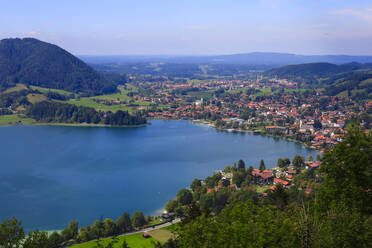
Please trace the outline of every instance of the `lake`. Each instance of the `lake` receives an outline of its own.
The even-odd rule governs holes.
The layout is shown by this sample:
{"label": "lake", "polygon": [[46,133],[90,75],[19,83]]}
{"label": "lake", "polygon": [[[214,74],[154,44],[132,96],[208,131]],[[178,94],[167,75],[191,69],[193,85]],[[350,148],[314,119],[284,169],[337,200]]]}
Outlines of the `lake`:
{"label": "lake", "polygon": [[279,156],[292,158],[295,154],[307,155],[311,153],[315,159],[316,152],[305,148],[301,144],[248,133],[234,133],[216,130],[207,126],[187,121],[171,121],[153,120],[149,126],[128,128],[78,127],[48,126],[22,126],[0,127],[0,221],[5,218],[16,217],[22,220],[24,227],[28,230],[36,228],[43,230],[60,229],[66,227],[71,220],[78,220],[81,226],[91,224],[96,219],[109,217],[116,220],[123,212],[142,211],[146,214],[154,214],[159,212],[168,200],[174,197],[180,189],[188,186],[194,178],[203,178],[243,158],[247,166],[253,165],[256,169],[263,158],[267,167],[274,167]]}

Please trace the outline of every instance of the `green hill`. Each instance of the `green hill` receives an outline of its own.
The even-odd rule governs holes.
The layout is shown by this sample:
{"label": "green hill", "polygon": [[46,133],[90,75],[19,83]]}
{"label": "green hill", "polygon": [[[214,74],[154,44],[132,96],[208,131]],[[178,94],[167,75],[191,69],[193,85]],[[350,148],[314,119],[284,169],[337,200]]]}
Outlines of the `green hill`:
{"label": "green hill", "polygon": [[55,45],[40,41],[32,38],[17,39],[4,39],[0,41],[0,91],[15,85],[17,83],[21,83],[27,85],[41,86],[47,88],[60,89],[73,92],[83,92],[92,95],[114,92],[116,88],[114,84],[108,81],[102,76],[82,61],[66,51]]}
{"label": "green hill", "polygon": [[335,77],[336,75],[340,78],[344,77],[355,71],[366,69],[372,69],[372,64],[349,63],[347,64],[339,65],[327,63],[311,63],[307,64],[290,65],[277,68],[266,71],[265,74],[269,76],[277,76],[281,78],[286,78],[294,80],[303,81],[310,83],[319,83],[331,77]]}

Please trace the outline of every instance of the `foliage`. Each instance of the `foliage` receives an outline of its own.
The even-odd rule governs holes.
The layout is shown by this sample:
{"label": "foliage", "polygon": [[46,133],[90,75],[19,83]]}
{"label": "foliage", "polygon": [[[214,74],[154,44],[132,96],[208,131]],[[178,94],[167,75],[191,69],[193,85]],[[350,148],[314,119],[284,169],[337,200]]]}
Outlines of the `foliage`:
{"label": "foliage", "polygon": [[264,171],[266,168],[264,161],[265,160],[261,160],[260,162],[259,169],[262,171]]}
{"label": "foliage", "polygon": [[277,162],[277,166],[281,168],[282,168],[286,167],[290,165],[290,159],[288,158],[279,158]]}
{"label": "foliage", "polygon": [[358,126],[352,125],[347,128],[348,134],[344,141],[340,142],[334,149],[333,151],[325,153],[322,159],[323,162],[321,172],[325,174],[324,179],[324,186],[320,193],[321,203],[323,203],[327,209],[338,202],[344,202],[347,207],[356,208],[365,213],[372,214],[372,179],[372,138],[371,134],[368,135],[361,131]]}
{"label": "foliage", "polygon": [[180,232],[180,237],[178,247],[212,247],[216,248],[221,247],[295,247],[297,243],[294,224],[290,220],[288,216],[284,213],[269,207],[258,207],[252,203],[248,202],[239,202],[227,206],[218,216],[214,218],[203,215],[194,221],[185,225]]}
{"label": "foliage", "polygon": [[21,247],[22,240],[23,240],[25,236],[23,227],[21,222],[14,218],[10,219],[5,219],[2,223],[0,227],[0,247],[5,248],[16,248]]}
{"label": "foliage", "polygon": [[26,111],[26,115],[35,119],[40,122],[74,123],[90,123],[94,124],[103,123],[107,125],[121,126],[124,125],[137,125],[146,123],[146,119],[138,114],[134,115],[130,115],[127,111],[117,111],[116,113],[108,112],[109,113],[98,112],[94,109],[89,107],[80,107],[70,104],[54,102],[43,101],[34,104],[28,107]]}
{"label": "foliage", "polygon": [[145,218],[142,212],[137,211],[135,212],[134,213],[132,219],[132,223],[134,227],[138,228],[143,226],[147,223],[146,222]]}
{"label": "foliage", "polygon": [[117,228],[119,233],[124,233],[128,232],[132,230],[132,223],[130,218],[130,214],[128,212],[124,212],[122,216],[119,217],[116,223]]}
{"label": "foliage", "polygon": [[114,92],[116,89],[115,85],[107,80],[82,61],[66,51],[54,45],[50,44],[31,38],[23,39],[5,39],[0,41],[0,90],[10,87],[17,83],[22,83],[28,85],[42,86],[48,88],[62,89],[73,92],[84,92],[90,94],[101,94]]}
{"label": "foliage", "polygon": [[183,189],[179,191],[177,195],[177,199],[180,205],[186,205],[191,203],[192,201],[192,192],[191,194],[190,190],[186,189]]}
{"label": "foliage", "polygon": [[292,160],[292,164],[296,170],[300,170],[305,164],[305,162],[304,164],[305,160],[303,156],[299,155],[295,155],[293,159]]}
{"label": "foliage", "polygon": [[29,233],[28,234],[23,244],[23,248],[49,248],[48,234],[45,232],[41,232],[37,230],[36,230]]}

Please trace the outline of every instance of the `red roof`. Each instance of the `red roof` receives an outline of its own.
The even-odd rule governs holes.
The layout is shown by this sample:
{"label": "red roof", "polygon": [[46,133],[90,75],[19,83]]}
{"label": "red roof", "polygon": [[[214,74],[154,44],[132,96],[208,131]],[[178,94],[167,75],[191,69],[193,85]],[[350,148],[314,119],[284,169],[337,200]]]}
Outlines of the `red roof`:
{"label": "red roof", "polygon": [[280,183],[286,186],[290,183],[288,182],[287,181],[276,178],[274,178],[274,183]]}

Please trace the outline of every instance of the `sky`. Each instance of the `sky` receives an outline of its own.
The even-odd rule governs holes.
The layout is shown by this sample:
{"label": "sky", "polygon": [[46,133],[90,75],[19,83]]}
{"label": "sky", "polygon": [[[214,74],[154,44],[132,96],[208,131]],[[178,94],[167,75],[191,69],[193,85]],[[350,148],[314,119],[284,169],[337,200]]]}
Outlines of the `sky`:
{"label": "sky", "polygon": [[58,45],[76,55],[205,55],[259,52],[277,52],[301,54],[329,54],[372,55],[372,0],[103,0],[0,0],[0,38],[32,37]]}

